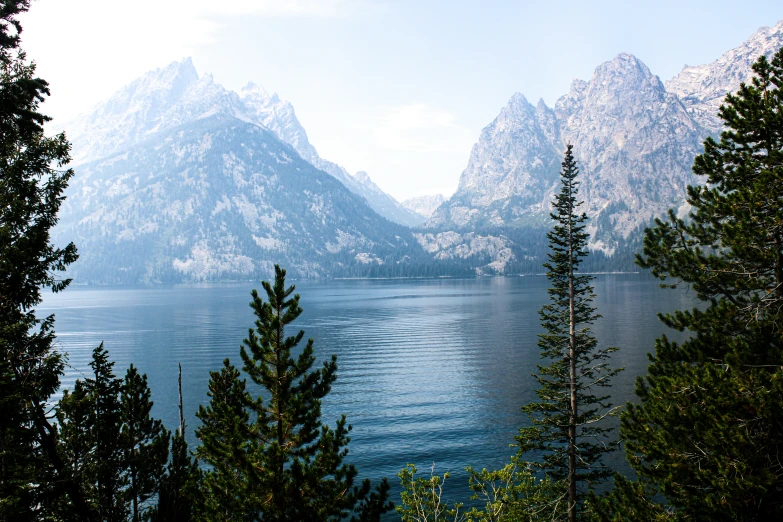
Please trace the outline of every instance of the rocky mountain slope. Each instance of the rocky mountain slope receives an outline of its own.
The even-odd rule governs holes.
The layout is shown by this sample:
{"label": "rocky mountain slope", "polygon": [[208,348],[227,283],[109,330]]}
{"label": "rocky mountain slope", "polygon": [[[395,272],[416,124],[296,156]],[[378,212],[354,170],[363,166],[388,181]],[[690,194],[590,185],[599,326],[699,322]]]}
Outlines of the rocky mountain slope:
{"label": "rocky mountain slope", "polygon": [[[583,207],[590,218],[591,249],[610,256],[639,240],[640,229],[672,207],[684,212],[685,186],[701,182],[691,172],[692,160],[702,149],[701,143],[708,134],[720,131],[715,112],[723,96],[750,78],[750,64],[762,54],[770,55],[783,45],[783,22],[772,28],[762,28],[741,46],[729,52],[712,64],[687,68],[665,86],[637,57],[624,53],[597,67],[590,81],[574,80],[570,91],[549,108],[541,100],[534,106],[518,93],[513,96],[494,121],[484,128],[463,172],[456,193],[434,213],[425,226],[427,234],[416,233],[422,246],[436,255],[476,243],[470,235],[482,230],[531,229],[548,223],[549,204],[558,185],[558,173],[566,143],[572,143],[581,172]],[[496,255],[498,261],[515,259]]]}
{"label": "rocky mountain slope", "polygon": [[402,205],[406,208],[415,212],[425,218],[429,218],[441,204],[445,202],[445,197],[441,194],[437,194],[435,195],[429,195],[410,198],[402,202]]}
{"label": "rocky mountain slope", "polygon": [[296,117],[293,106],[287,101],[281,100],[277,94],[270,95],[261,87],[253,83],[249,83],[239,91],[239,95],[251,113],[267,128],[271,130],[281,139],[292,146],[303,158],[317,168],[333,176],[340,181],[350,190],[366,199],[371,208],[391,221],[408,226],[417,226],[425,221],[417,214],[408,210],[374,183],[366,172],[361,171],[352,176],[341,166],[320,157],[316,150],[310,143],[304,129]]}
{"label": "rocky mountain slope", "polygon": [[408,228],[382,219],[357,195],[347,190],[339,181],[304,161],[292,147],[278,139],[271,131],[226,113],[213,113],[157,133],[129,147],[98,160],[80,165],[69,190],[54,237],[57,242],[75,241],[81,256],[70,272],[78,281],[108,283],[268,279],[276,262],[288,267],[294,277],[318,278],[339,275],[367,275],[379,270],[394,274],[413,264],[425,267],[431,258],[412,237]]}
{"label": "rocky mountain slope", "polygon": [[769,57],[783,46],[783,21],[779,21],[775,26],[762,28],[751,36],[746,42],[724,54],[712,63],[695,66],[686,65],[678,75],[666,82],[666,89],[679,97],[683,104],[696,121],[711,133],[717,135],[721,131],[722,123],[718,115],[718,110],[726,94],[736,91],[742,82],[749,82],[752,75],[752,64],[762,55]]}
{"label": "rocky mountain slope", "polygon": [[363,197],[374,210],[391,221],[409,226],[421,224],[424,220],[417,214],[408,210],[374,184],[366,173],[355,178],[337,164],[322,159],[309,141],[306,132],[298,120],[292,105],[275,94],[269,94],[260,86],[250,83],[238,92],[229,91],[214,81],[211,75],[199,76],[190,58],[176,62],[162,69],[151,71],[122,88],[108,100],[99,104],[90,111],[63,125],[73,146],[73,159],[75,165],[97,160],[146,140],[154,134],[171,129],[208,114],[227,114],[240,120],[264,126],[282,140],[292,146],[305,161],[336,178],[351,191]]}
{"label": "rocky mountain slope", "polygon": [[[402,206],[380,190],[364,172],[352,176],[336,164],[322,159],[308,140],[291,104],[251,83],[237,93],[225,89],[207,75],[199,77],[189,59],[158,70],[129,85],[67,127],[78,166],[54,236],[57,242],[76,241],[82,256],[71,272],[78,280],[98,282],[183,281],[267,278],[274,262],[284,263],[298,277],[538,273],[545,258],[549,208],[557,184],[564,146],[573,142],[581,170],[583,209],[588,213],[592,252],[586,270],[632,270],[632,252],[637,249],[642,227],[671,207],[685,214],[685,186],[698,182],[690,168],[704,138],[721,130],[713,114],[723,95],[750,78],[750,64],[761,54],[770,55],[783,44],[783,23],[760,30],[745,43],[709,65],[689,67],[665,85],[638,58],[624,53],[598,66],[590,80],[574,80],[570,90],[550,108],[542,100],[533,106],[522,94],[515,94],[479,137],[454,195],[443,203],[433,200],[408,201],[404,214],[396,213]],[[432,213],[424,227],[413,231],[401,225],[420,222],[431,208]]]}

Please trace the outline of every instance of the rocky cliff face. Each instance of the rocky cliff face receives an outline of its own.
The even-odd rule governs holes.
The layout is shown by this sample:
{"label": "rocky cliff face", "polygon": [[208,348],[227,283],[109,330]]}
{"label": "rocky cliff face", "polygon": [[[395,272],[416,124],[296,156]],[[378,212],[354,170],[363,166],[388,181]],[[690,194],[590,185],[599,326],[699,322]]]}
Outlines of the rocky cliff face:
{"label": "rocky cliff face", "polygon": [[592,237],[591,247],[611,254],[618,244],[655,217],[664,214],[668,208],[681,204],[685,194],[685,186],[700,182],[691,172],[692,161],[700,149],[702,133],[676,96],[666,91],[663,84],[641,61],[629,54],[623,54],[599,66],[588,84],[576,84],[570,93],[557,102],[555,110],[561,130],[561,151],[567,141],[573,144],[582,175],[581,195],[585,203],[583,209],[592,219],[588,229]]}
{"label": "rocky cliff face", "polygon": [[[558,184],[558,173],[565,145],[572,142],[581,173],[583,208],[590,218],[591,248],[611,255],[638,236],[641,228],[673,207],[684,211],[685,186],[701,182],[692,174],[691,167],[705,137],[720,130],[717,108],[725,95],[750,78],[750,66],[761,54],[770,55],[783,45],[783,26],[783,21],[774,27],[761,29],[745,43],[709,65],[689,67],[665,86],[639,59],[624,53],[597,67],[590,81],[575,80],[569,93],[561,97],[552,110],[540,101],[535,107],[520,94],[515,94],[493,122],[483,130],[461,177],[457,192],[432,215],[425,227],[436,233],[451,231],[464,235],[469,231],[494,228],[548,225],[549,206]],[[449,235],[449,252],[458,247],[460,243]],[[424,248],[431,249],[438,242],[424,241],[416,234]]]}
{"label": "rocky cliff face", "polygon": [[548,212],[547,195],[557,177],[558,168],[559,130],[556,124],[554,112],[542,102],[535,106],[531,105],[522,94],[516,93],[492,123],[483,129],[478,143],[473,147],[468,165],[461,177],[457,191],[447,204],[440,207],[428,221],[427,227],[455,226],[462,229],[491,225],[515,224],[537,214]]}
{"label": "rocky cliff face", "polygon": [[741,45],[727,52],[712,63],[695,66],[686,65],[680,73],[666,83],[666,90],[677,95],[693,118],[709,132],[715,135],[719,134],[722,128],[722,122],[718,116],[718,110],[726,95],[739,89],[740,83],[749,82],[752,76],[752,64],[762,55],[769,57],[783,46],[783,20],[774,26],[762,28]]}

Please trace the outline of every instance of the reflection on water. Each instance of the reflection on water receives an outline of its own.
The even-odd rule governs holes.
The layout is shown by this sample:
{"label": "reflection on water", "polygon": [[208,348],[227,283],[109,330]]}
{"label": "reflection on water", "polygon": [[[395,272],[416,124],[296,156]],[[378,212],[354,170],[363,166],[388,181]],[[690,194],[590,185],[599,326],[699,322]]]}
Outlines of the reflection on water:
{"label": "reflection on water", "polygon": [[[538,310],[547,300],[547,279],[542,277],[451,280],[339,281],[297,284],[304,312],[296,325],[313,338],[319,362],[334,354],[338,355],[338,379],[323,404],[324,420],[332,425],[342,413],[354,427],[348,460],[360,470],[360,476],[389,478],[396,498],[396,473],[410,461],[425,469],[435,462],[438,471],[452,470],[452,487],[466,489],[463,470],[468,464],[478,468],[500,466],[514,451],[509,446],[517,429],[526,421],[519,407],[534,398],[535,381],[531,376],[540,360],[535,338],[540,332]],[[75,287],[47,297],[38,315],[55,313],[60,348],[70,354],[70,367],[62,385],[68,389],[83,372],[89,372],[90,351],[103,340],[121,376],[131,362],[148,375],[155,403],[154,413],[170,427],[177,426],[177,363],[182,363],[184,399],[190,443],[194,445],[195,411],[205,401],[209,370],[217,370],[226,356],[240,366],[239,347],[254,319],[249,304],[252,284],[163,287]],[[611,364],[628,368],[614,380],[613,392],[616,404],[632,398],[634,378],[644,373],[655,338],[665,331],[656,313],[694,306],[692,297],[679,291],[660,290],[656,281],[644,275],[603,275],[595,280],[596,305],[603,317],[593,328],[601,344],[620,347]]]}

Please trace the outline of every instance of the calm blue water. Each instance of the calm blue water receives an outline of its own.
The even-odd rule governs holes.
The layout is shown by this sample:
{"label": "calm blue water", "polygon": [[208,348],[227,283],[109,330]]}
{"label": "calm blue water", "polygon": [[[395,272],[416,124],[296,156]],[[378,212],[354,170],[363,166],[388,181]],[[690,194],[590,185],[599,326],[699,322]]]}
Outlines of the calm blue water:
{"label": "calm blue water", "polygon": [[[362,477],[389,477],[397,501],[397,472],[411,461],[424,471],[434,463],[438,472],[452,470],[452,486],[461,489],[457,496],[468,498],[463,467],[490,468],[502,465],[514,451],[509,447],[518,428],[526,422],[519,406],[534,399],[535,380],[530,376],[540,359],[535,337],[540,333],[538,310],[547,300],[547,280],[543,276],[454,280],[367,280],[296,284],[304,312],[296,325],[314,340],[319,363],[332,354],[338,355],[339,377],[323,404],[324,421],[332,424],[343,413],[353,426],[348,461],[356,465]],[[160,287],[73,287],[62,293],[47,296],[38,314],[56,313],[56,329],[61,350],[69,353],[70,367],[62,385],[67,388],[88,369],[92,349],[103,341],[122,376],[131,362],[148,375],[155,403],[154,412],[170,428],[177,427],[177,363],[182,363],[184,400],[189,442],[194,446],[195,410],[205,402],[209,371],[218,369],[227,356],[240,367],[239,346],[254,318],[248,305],[253,284]],[[603,318],[593,329],[601,344],[620,347],[612,362],[628,369],[614,380],[613,393],[618,404],[632,398],[635,376],[644,374],[655,338],[665,331],[655,313],[694,306],[693,297],[676,290],[663,290],[647,275],[602,275],[595,280],[596,304]]]}

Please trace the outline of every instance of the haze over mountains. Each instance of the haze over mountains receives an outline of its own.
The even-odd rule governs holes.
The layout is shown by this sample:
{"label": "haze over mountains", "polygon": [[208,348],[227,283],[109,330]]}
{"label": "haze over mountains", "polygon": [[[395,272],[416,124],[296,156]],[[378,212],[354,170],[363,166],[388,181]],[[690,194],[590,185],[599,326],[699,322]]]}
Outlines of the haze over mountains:
{"label": "haze over mountains", "polygon": [[274,262],[285,264],[299,277],[538,272],[546,252],[544,232],[566,142],[572,143],[581,169],[583,207],[590,218],[591,246],[607,269],[618,268],[618,259],[637,245],[644,226],[673,207],[684,213],[685,186],[698,182],[690,168],[705,136],[721,132],[717,111],[723,97],[751,77],[751,64],[762,54],[770,55],[783,45],[783,22],[758,31],[746,42],[710,64],[686,68],[665,84],[634,56],[624,53],[598,66],[590,80],[574,80],[571,89],[550,108],[541,101],[534,105],[518,92],[481,133],[454,195],[443,203],[433,196],[399,203],[377,187],[363,171],[353,175],[317,154],[290,103],[250,82],[237,93],[223,88],[209,75],[199,76],[189,58],[149,73],[124,87],[108,100],[64,126],[72,144],[76,172],[56,232],[57,241],[75,240],[82,256],[72,270],[77,280],[101,282],[183,281],[267,278]]}

